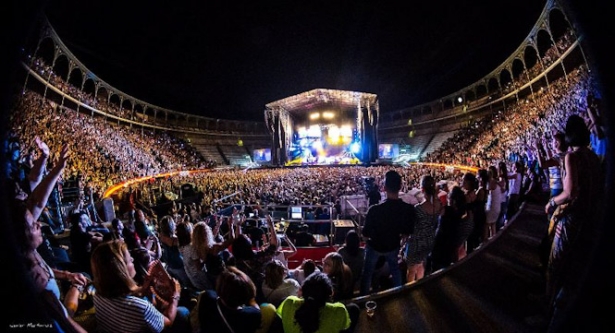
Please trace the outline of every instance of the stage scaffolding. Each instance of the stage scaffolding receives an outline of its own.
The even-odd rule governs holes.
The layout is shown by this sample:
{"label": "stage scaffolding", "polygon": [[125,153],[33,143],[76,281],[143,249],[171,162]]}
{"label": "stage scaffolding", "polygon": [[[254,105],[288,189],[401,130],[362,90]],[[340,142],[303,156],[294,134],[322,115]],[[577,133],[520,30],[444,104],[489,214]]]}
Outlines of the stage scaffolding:
{"label": "stage scaffolding", "polygon": [[369,93],[326,89],[315,89],[266,104],[264,115],[266,125],[272,135],[272,164],[283,166],[287,160],[292,138],[294,121],[296,116],[305,114],[324,106],[333,106],[346,111],[351,110],[356,111],[355,117],[357,132],[360,138],[361,148],[360,160],[365,164],[373,162],[378,158],[378,139],[377,135],[379,114],[379,105],[377,95]]}

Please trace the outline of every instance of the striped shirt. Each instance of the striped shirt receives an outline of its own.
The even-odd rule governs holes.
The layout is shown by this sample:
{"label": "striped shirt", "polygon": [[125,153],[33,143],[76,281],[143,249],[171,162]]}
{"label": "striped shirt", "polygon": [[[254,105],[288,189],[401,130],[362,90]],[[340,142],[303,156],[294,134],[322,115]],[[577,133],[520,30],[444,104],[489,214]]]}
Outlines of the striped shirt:
{"label": "striped shirt", "polygon": [[164,316],[147,300],[139,297],[131,296],[112,298],[108,298],[95,294],[93,299],[95,310],[95,315],[99,332],[104,333],[114,333],[121,332],[125,333],[138,332],[161,332],[164,327]]}

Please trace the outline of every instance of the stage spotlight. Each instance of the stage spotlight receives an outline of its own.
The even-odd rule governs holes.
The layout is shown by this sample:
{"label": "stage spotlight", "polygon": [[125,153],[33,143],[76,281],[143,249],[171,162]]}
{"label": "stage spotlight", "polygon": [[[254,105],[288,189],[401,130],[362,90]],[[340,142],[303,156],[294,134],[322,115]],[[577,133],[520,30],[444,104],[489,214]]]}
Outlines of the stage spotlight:
{"label": "stage spotlight", "polygon": [[351,152],[355,154],[359,153],[361,149],[361,146],[359,142],[354,142],[353,144],[352,142],[350,149],[351,147]]}
{"label": "stage spotlight", "polygon": [[344,137],[351,137],[352,135],[352,130],[351,126],[347,125],[345,125],[341,127],[340,131],[340,135]]}
{"label": "stage spotlight", "polygon": [[334,117],[334,113],[332,112],[330,112],[326,111],[328,112],[323,112],[322,116],[323,116],[324,119],[333,119]]}

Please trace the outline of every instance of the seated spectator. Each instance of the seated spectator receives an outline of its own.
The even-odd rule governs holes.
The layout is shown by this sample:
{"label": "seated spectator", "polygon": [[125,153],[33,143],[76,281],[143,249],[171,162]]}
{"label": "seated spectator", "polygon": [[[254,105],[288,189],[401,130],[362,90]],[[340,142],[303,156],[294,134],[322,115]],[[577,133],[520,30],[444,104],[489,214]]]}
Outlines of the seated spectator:
{"label": "seated spectator", "polygon": [[123,234],[124,226],[123,222],[119,219],[118,218],[114,218],[111,222],[111,228],[110,232],[104,235],[103,236],[103,241],[115,240],[119,240],[123,239]]}
{"label": "seated spectator", "polygon": [[338,252],[330,252],[322,259],[323,267],[323,272],[328,275],[334,287],[333,300],[338,301],[349,299],[353,297],[354,289],[354,283],[352,273],[349,266],[344,263],[343,258]]}
{"label": "seated spectator", "polygon": [[210,282],[205,269],[205,263],[201,261],[192,243],[193,227],[191,222],[180,222],[177,226],[177,231],[176,231],[178,239],[179,250],[182,256],[185,271],[193,287],[198,291],[202,291],[210,289],[213,290],[215,286]]}
{"label": "seated spectator", "polygon": [[295,238],[294,242],[296,246],[304,247],[307,246],[313,246],[316,242],[316,240],[314,236],[309,230],[309,226],[306,224],[302,224],[300,227],[298,232],[296,232],[294,236]]}
{"label": "seated spectator", "polygon": [[[137,209],[135,212],[134,228],[139,238],[143,243],[152,236],[154,235],[153,231],[152,231],[154,227],[151,222],[146,216],[142,209]],[[143,244],[144,246],[147,244]]]}
{"label": "seated spectator", "polygon": [[192,287],[190,280],[185,270],[182,256],[179,249],[179,240],[176,234],[176,225],[174,220],[171,216],[167,215],[160,220],[160,226],[159,237],[162,250],[162,254],[161,261],[167,265],[165,267],[171,276],[177,279],[183,287]]}
{"label": "seated spectator", "polygon": [[337,302],[330,302],[333,295],[333,286],[331,281],[327,275],[323,273],[312,273],[304,282],[300,290],[299,296],[288,296],[280,305],[276,310],[281,319],[284,332],[290,333],[337,332],[350,328],[351,324],[351,320],[347,309],[344,304]]}
{"label": "seated spectator", "polygon": [[353,277],[354,289],[359,288],[359,285],[364,262],[365,254],[365,250],[360,245],[360,238],[358,233],[354,230],[349,230],[346,235],[345,239],[345,243],[339,248],[337,252],[342,256],[344,262],[350,267]]}
{"label": "seated spectator", "polygon": [[296,280],[292,278],[286,278],[288,274],[288,268],[280,261],[276,259],[267,263],[265,267],[264,279],[262,289],[264,296],[264,301],[272,304],[277,307],[287,296],[294,295],[296,296],[300,286]]}
{"label": "seated spectator", "polygon": [[[235,239],[235,234],[231,219],[228,220],[229,236],[222,242],[216,242],[214,239],[214,233],[211,228],[204,222],[197,222],[194,226],[192,236],[191,245],[194,249],[198,260],[203,264],[203,268],[206,272],[210,285],[214,286],[218,276],[226,267],[226,263],[225,256],[223,254]],[[216,218],[216,234],[220,227],[221,220]]]}
{"label": "seated spectator", "polygon": [[[141,286],[134,279],[136,272],[132,257],[125,243],[119,240],[115,240],[100,244],[93,252],[91,260],[94,284],[96,289],[94,300],[95,314],[99,332],[163,332],[191,332],[188,308],[178,306],[181,289],[180,283],[176,280],[173,298],[165,301],[151,294],[149,287],[150,282],[147,278]],[[148,298],[155,297],[156,303],[151,302]]]}
{"label": "seated spectator", "polygon": [[[271,321],[262,320],[265,316],[261,313],[261,309],[256,300],[256,287],[250,278],[240,270],[235,267],[228,267],[228,269],[222,272],[218,278],[215,290],[207,290],[200,294],[197,307],[198,321],[200,326],[201,332],[234,332],[238,333],[249,332],[267,332],[271,324]],[[274,306],[270,305],[263,308],[263,312],[275,312]]]}
{"label": "seated spectator", "polygon": [[90,256],[93,250],[98,244],[102,242],[103,236],[101,233],[94,231],[88,231],[88,227],[92,225],[88,215],[84,212],[79,212],[70,216],[71,225],[70,234],[70,252],[72,260],[77,266],[78,270],[91,274],[90,267]]}
{"label": "seated spectator", "polygon": [[[288,259],[296,255],[297,251],[296,247],[290,238],[285,235],[281,235],[283,236],[278,236],[278,243],[276,252],[275,259],[279,260],[286,268],[288,271]],[[282,248],[282,243],[286,243],[288,246],[288,248]]]}
{"label": "seated spectator", "polygon": [[[250,277],[256,286],[257,290],[257,301],[261,304],[264,300],[264,296],[262,292],[262,285],[264,278],[264,268],[265,264],[272,260],[276,253],[278,237],[271,237],[269,245],[264,248],[253,249],[253,248],[250,238],[245,235],[241,234],[233,241],[232,248],[233,259],[228,263],[235,266]],[[270,229],[275,235],[275,229],[270,216],[267,220]]]}
{"label": "seated spectator", "polygon": [[315,272],[319,272],[321,271],[316,264],[312,259],[305,259],[300,266],[290,271],[289,276],[295,279],[301,285],[306,278],[310,275]]}
{"label": "seated spectator", "polygon": [[125,231],[129,229],[125,229],[124,236],[123,240],[126,244],[129,251],[133,259],[136,272],[134,279],[140,284],[144,284],[148,269],[150,265],[156,259],[156,255],[141,245],[141,242],[139,242],[136,233],[129,231]]}

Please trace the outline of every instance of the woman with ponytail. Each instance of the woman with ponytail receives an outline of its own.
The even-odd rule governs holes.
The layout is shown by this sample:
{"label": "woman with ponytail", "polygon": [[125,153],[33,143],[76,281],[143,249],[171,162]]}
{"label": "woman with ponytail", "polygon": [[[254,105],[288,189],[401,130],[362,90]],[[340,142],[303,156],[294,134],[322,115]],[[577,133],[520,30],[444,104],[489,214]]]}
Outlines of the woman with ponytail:
{"label": "woman with ponytail", "polygon": [[338,302],[332,303],[333,289],[332,282],[326,274],[319,272],[315,272],[308,277],[304,282],[297,296],[288,296],[277,309],[277,313],[281,317],[284,333],[306,333],[329,332],[337,332],[348,329],[352,323],[348,312],[344,304]]}

